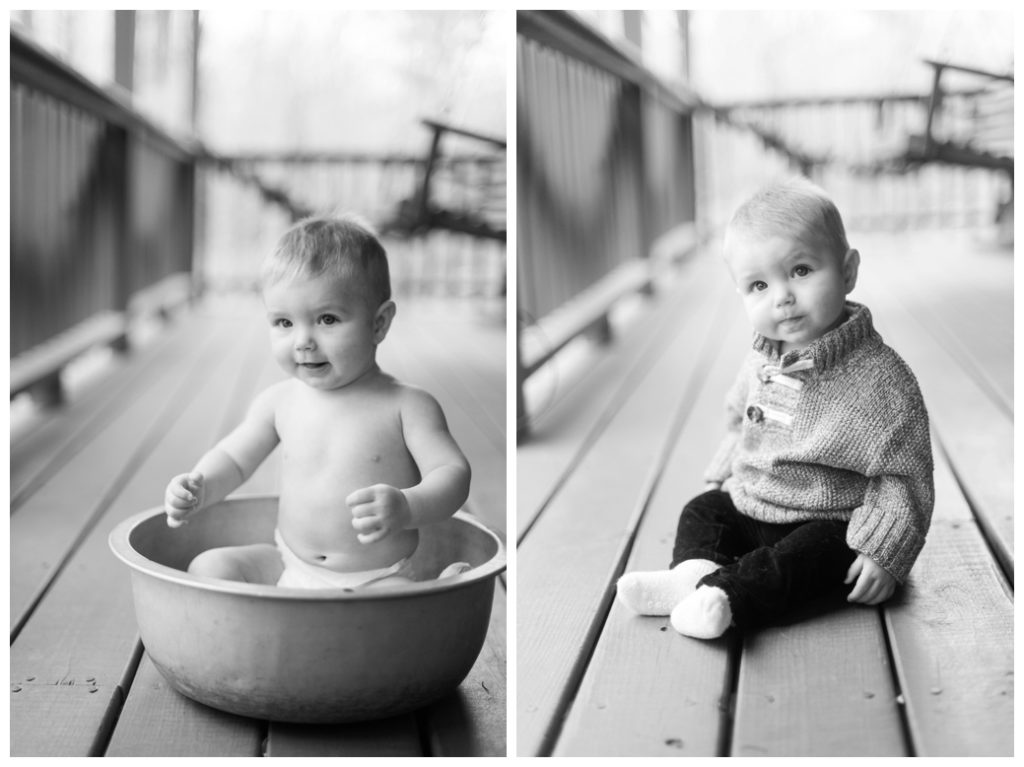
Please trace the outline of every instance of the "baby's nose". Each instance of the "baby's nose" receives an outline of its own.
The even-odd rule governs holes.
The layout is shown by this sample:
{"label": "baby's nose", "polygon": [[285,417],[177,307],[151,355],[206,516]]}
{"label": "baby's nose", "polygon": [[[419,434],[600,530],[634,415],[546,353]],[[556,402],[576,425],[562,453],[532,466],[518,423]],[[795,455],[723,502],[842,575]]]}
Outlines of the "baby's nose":
{"label": "baby's nose", "polygon": [[311,349],[314,345],[312,334],[307,331],[301,330],[297,330],[294,337],[295,349],[300,350]]}
{"label": "baby's nose", "polygon": [[776,288],[775,300],[777,305],[783,305],[791,303],[793,300],[793,295],[787,284],[783,284]]}

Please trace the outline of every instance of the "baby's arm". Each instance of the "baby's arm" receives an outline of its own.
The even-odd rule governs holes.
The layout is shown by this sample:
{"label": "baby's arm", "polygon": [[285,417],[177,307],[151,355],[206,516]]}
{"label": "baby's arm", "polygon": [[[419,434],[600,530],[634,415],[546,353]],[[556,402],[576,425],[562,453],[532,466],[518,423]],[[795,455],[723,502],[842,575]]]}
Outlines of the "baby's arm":
{"label": "baby's arm", "polygon": [[421,480],[416,486],[402,490],[386,485],[376,485],[355,491],[346,500],[353,514],[353,524],[362,543],[371,543],[399,530],[415,528],[446,519],[461,507],[468,495],[471,471],[468,463],[449,431],[443,412],[434,398],[421,390],[410,388],[402,393],[401,413],[403,434],[408,449],[419,469]]}
{"label": "baby's arm", "polygon": [[165,495],[165,507],[169,526],[177,527],[186,522],[188,516],[221,500],[247,480],[278,443],[278,437],[274,423],[274,403],[279,387],[272,387],[257,396],[243,421],[229,434],[202,457],[191,472],[174,477],[168,485]]}
{"label": "baby's arm", "polygon": [[721,488],[723,482],[731,475],[732,465],[740,439],[748,389],[747,374],[747,362],[744,363],[736,379],[726,394],[725,405],[727,417],[726,432],[704,474],[705,491]]}

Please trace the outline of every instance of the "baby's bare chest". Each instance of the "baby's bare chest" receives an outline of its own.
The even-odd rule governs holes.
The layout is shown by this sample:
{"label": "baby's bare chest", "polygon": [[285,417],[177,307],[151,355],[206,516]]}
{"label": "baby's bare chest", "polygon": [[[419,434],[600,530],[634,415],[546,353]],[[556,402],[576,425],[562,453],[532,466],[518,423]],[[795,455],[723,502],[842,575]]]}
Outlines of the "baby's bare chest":
{"label": "baby's bare chest", "polygon": [[406,472],[413,463],[403,439],[400,411],[397,404],[375,398],[354,398],[349,401],[313,404],[305,402],[294,403],[279,410],[276,417],[276,426],[280,439],[284,462],[290,470],[311,473],[343,471],[347,474]]}

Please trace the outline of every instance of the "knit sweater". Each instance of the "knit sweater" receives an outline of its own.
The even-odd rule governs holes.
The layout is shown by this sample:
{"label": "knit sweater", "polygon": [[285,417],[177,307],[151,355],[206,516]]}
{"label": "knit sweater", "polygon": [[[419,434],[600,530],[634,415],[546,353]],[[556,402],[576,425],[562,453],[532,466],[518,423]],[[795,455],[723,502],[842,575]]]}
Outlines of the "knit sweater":
{"label": "knit sweater", "polygon": [[722,486],[742,514],[769,523],[787,523],[819,519],[848,520],[847,545],[865,555],[903,583],[924,544],[934,502],[933,468],[927,412],[916,379],[907,365],[876,333],[868,307],[847,301],[845,322],[803,349],[780,356],[778,343],[757,334],[737,379],[726,398],[730,429],[704,477]]}

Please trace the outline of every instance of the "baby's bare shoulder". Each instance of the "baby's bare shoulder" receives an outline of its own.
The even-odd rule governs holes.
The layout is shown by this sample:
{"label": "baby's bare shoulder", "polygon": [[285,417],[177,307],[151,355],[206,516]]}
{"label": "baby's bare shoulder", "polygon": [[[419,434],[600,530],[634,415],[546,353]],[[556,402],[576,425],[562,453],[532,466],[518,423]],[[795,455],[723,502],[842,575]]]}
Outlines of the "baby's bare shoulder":
{"label": "baby's bare shoulder", "polygon": [[273,417],[280,407],[281,403],[287,400],[293,388],[294,381],[288,379],[271,385],[257,394],[254,398],[249,409],[250,416],[261,417]]}
{"label": "baby's bare shoulder", "polygon": [[436,398],[429,392],[419,387],[406,384],[399,384],[395,394],[400,409],[403,422],[407,426],[418,424],[425,426],[440,426],[445,424],[445,417],[441,406]]}

